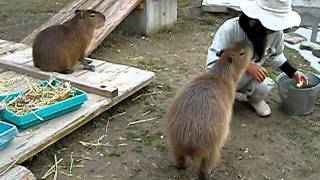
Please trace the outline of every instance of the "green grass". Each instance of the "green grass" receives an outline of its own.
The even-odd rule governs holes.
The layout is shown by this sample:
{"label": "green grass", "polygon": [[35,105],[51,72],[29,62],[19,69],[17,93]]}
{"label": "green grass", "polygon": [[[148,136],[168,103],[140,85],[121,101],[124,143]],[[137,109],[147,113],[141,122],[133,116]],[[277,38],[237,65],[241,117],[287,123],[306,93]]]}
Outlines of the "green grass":
{"label": "green grass", "polygon": [[127,140],[131,140],[139,138],[139,133],[135,130],[128,129],[130,130],[125,130],[125,136]]}
{"label": "green grass", "polygon": [[132,150],[132,152],[141,153],[142,153],[142,147],[139,145],[135,146]]}
{"label": "green grass", "polygon": [[112,151],[107,155],[110,157],[120,157],[121,155],[121,151],[117,148],[116,148],[112,149]]}

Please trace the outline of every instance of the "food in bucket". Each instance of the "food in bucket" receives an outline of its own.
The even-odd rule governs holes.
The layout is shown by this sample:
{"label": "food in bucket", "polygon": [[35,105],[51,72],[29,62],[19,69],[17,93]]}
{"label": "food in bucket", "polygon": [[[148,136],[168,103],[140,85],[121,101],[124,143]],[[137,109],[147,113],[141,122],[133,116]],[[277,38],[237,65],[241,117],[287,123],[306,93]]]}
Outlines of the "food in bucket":
{"label": "food in bucket", "polygon": [[36,83],[32,84],[28,81],[29,88],[26,91],[7,103],[6,106],[9,110],[13,112],[17,115],[23,115],[29,112],[31,112],[35,111],[44,107],[69,98],[75,95],[75,90],[71,87],[70,83],[66,83],[58,82],[57,84],[53,85],[52,84],[53,79],[50,80],[50,81],[46,83],[41,85]]}
{"label": "food in bucket", "polygon": [[301,81],[295,85],[298,86],[296,87],[301,88],[303,85],[303,81]]}

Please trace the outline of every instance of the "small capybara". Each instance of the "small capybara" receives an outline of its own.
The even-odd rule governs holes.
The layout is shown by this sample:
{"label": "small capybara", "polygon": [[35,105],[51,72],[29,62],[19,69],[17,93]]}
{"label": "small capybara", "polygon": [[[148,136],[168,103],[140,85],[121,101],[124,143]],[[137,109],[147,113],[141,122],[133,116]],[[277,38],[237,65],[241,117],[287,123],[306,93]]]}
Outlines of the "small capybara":
{"label": "small capybara", "polygon": [[168,140],[171,146],[172,152],[177,164],[177,168],[181,169],[185,168],[185,160],[188,155],[194,160],[201,160],[199,175],[199,179],[207,179],[210,171],[215,166],[219,159],[220,155],[220,151],[229,134],[229,123],[231,119],[234,100],[237,85],[241,77],[244,73],[253,55],[253,48],[251,44],[245,41],[241,41],[232,44],[224,50],[220,59],[205,73],[194,78],[181,89],[173,100],[167,111],[166,131]]}
{"label": "small capybara", "polygon": [[33,43],[33,59],[34,65],[42,70],[47,71],[53,71],[65,74],[69,74],[73,72],[72,68],[79,60],[85,69],[93,71],[96,69],[93,65],[89,65],[90,62],[85,60],[85,52],[92,40],[95,30],[103,26],[105,21],[105,16],[101,13],[96,11],[90,10],[76,10],[73,18],[59,25],[50,26],[39,33],[36,37]]}

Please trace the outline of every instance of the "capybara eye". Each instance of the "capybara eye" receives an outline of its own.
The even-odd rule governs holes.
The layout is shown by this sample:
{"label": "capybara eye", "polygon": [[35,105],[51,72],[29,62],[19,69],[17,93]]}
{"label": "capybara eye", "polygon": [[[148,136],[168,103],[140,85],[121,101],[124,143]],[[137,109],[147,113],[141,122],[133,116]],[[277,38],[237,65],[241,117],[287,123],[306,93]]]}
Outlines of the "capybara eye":
{"label": "capybara eye", "polygon": [[243,56],[244,54],[243,50],[240,54],[240,56]]}
{"label": "capybara eye", "polygon": [[90,14],[90,17],[95,17],[95,14]]}

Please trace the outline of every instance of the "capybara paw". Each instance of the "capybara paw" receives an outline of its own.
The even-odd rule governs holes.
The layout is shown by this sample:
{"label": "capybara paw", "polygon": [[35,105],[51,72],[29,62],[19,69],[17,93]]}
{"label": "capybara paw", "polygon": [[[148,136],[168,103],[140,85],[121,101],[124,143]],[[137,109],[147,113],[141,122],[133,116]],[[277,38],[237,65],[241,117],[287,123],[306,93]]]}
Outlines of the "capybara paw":
{"label": "capybara paw", "polygon": [[88,65],[84,66],[84,69],[87,70],[91,71],[95,71],[95,66],[93,65]]}
{"label": "capybara paw", "polygon": [[209,174],[202,171],[200,171],[199,174],[199,179],[202,180],[209,180]]}
{"label": "capybara paw", "polygon": [[71,70],[67,70],[60,73],[64,74],[71,74],[75,71]]}
{"label": "capybara paw", "polygon": [[90,64],[94,61],[86,59],[85,59],[84,62],[84,64]]}

